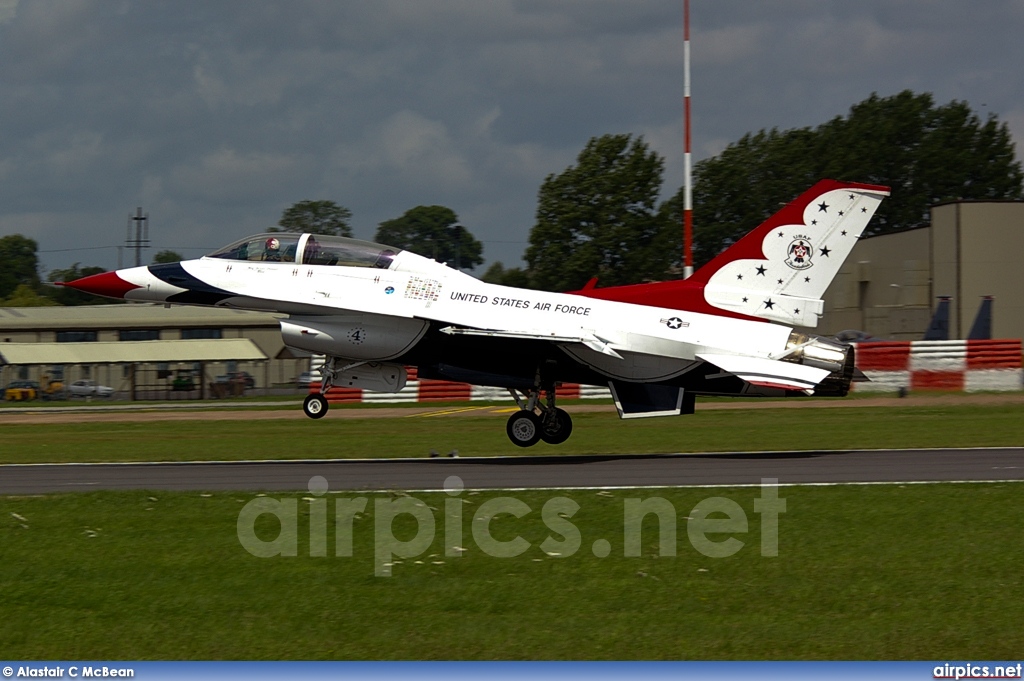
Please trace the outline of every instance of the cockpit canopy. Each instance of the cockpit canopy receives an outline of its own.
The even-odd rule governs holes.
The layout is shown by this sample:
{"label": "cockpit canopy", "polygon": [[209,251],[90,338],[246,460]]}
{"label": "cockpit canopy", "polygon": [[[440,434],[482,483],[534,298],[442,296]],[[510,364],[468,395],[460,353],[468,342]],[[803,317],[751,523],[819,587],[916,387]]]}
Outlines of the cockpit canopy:
{"label": "cockpit canopy", "polygon": [[330,265],[387,269],[401,249],[345,237],[304,233],[300,234],[278,232],[260,234],[242,239],[216,251],[206,257],[241,261],[284,262],[308,265]]}

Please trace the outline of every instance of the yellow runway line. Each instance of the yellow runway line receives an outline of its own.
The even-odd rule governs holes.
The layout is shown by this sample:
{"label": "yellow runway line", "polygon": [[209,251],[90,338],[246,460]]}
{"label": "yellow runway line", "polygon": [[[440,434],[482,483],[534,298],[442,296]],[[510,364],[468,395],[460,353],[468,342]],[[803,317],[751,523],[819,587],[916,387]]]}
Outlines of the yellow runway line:
{"label": "yellow runway line", "polygon": [[466,412],[485,409],[487,407],[479,406],[475,406],[473,407],[468,407],[450,408],[442,410],[408,415],[404,418],[411,418],[428,417],[441,416]]}

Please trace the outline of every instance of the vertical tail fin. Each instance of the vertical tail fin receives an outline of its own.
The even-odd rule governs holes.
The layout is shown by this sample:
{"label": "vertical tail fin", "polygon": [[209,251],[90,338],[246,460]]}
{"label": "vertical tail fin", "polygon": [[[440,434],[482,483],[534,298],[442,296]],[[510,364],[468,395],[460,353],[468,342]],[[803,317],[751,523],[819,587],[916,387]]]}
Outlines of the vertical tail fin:
{"label": "vertical tail fin", "polygon": [[575,293],[588,297],[743,318],[757,318],[813,328],[823,310],[823,295],[889,190],[885,187],[831,180],[821,180],[685,280],[598,289],[590,288]]}
{"label": "vertical tail fin", "polygon": [[922,340],[949,340],[949,318],[950,302],[951,298],[947,296],[939,296],[939,302],[933,316]]}
{"label": "vertical tail fin", "polygon": [[992,327],[992,312],[993,296],[984,296],[980,307],[972,326],[968,336],[968,340],[988,340],[992,338],[991,325]]}
{"label": "vertical tail fin", "polygon": [[828,180],[822,180],[700,269],[694,276],[695,283],[703,283],[704,298],[711,306],[749,316],[803,326],[815,326],[823,310],[822,296],[848,256],[884,197],[889,195],[889,188]]}

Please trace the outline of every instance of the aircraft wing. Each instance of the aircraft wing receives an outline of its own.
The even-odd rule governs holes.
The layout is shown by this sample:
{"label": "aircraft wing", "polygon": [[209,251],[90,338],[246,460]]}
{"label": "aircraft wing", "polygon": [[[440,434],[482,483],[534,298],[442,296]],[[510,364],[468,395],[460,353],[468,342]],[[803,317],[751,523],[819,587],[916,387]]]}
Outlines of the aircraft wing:
{"label": "aircraft wing", "polygon": [[717,366],[725,372],[754,385],[792,390],[813,390],[824,378],[830,374],[829,370],[788,362],[747,356],[703,353],[698,353],[697,358]]}

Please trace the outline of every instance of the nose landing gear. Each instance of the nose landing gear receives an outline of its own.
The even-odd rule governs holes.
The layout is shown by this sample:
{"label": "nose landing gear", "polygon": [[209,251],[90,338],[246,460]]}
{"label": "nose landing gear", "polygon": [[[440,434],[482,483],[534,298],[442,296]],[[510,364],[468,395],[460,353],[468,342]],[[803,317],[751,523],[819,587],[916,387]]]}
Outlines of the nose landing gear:
{"label": "nose landing gear", "polygon": [[568,439],[572,431],[572,422],[568,413],[555,406],[555,388],[545,390],[546,400],[542,401],[540,397],[541,391],[537,389],[524,390],[522,398],[516,391],[509,389],[510,394],[521,409],[509,418],[506,427],[507,434],[512,443],[521,447],[529,447],[541,440],[549,444],[561,444]]}
{"label": "nose landing gear", "polygon": [[318,419],[326,415],[329,409],[329,404],[326,398],[327,393],[333,384],[333,380],[336,374],[336,358],[332,357],[326,357],[324,362],[320,369],[322,377],[320,392],[308,394],[303,403],[303,411],[309,418]]}
{"label": "nose landing gear", "polygon": [[303,411],[309,418],[318,419],[326,415],[329,408],[329,404],[323,393],[310,393],[305,399],[303,405]]}
{"label": "nose landing gear", "polygon": [[329,403],[325,397],[339,373],[367,363],[361,361],[348,364],[342,367],[338,367],[339,358],[328,355],[320,369],[322,376],[321,388],[319,393],[311,393],[304,399],[303,410],[308,417],[315,419],[323,418],[329,410]]}

